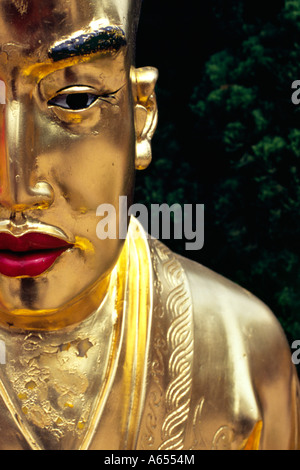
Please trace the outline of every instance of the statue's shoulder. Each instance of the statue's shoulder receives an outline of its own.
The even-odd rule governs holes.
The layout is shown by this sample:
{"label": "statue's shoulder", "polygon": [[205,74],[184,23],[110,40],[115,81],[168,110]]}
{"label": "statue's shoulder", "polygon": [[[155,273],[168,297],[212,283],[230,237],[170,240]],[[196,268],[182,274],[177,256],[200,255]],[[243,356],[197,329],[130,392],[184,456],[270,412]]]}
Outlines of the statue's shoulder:
{"label": "statue's shoulder", "polygon": [[188,281],[191,296],[195,313],[195,320],[201,320],[202,313],[206,312],[205,317],[211,314],[220,321],[234,320],[246,326],[256,324],[262,326],[262,324],[267,323],[269,328],[280,328],[278,322],[273,313],[267,305],[246,289],[221,275],[202,265],[182,256],[176,255],[176,257],[180,263]]}
{"label": "statue's shoulder", "polygon": [[[246,353],[254,357],[271,357],[279,363],[291,363],[291,352],[281,325],[274,314],[266,304],[244,288],[208,268],[185,257],[175,254],[160,242],[156,241],[151,245],[156,254],[156,271],[161,273],[160,279],[166,279],[162,281],[165,299],[173,292],[186,297],[186,303],[189,296],[190,302],[192,319],[195,336],[195,346],[201,343],[200,349],[206,348],[227,348],[236,341]],[[184,288],[180,289],[180,283]],[[172,278],[174,282],[172,287]]]}
{"label": "statue's shoulder", "polygon": [[[193,307],[196,330],[206,328],[216,335],[224,338],[226,342],[233,342],[235,337],[239,336],[248,351],[259,351],[269,357],[278,356],[278,360],[285,360],[291,363],[291,356],[284,332],[277,318],[267,305],[251,292],[221,275],[202,265],[184,257],[177,256],[188,281]],[[286,354],[282,355],[283,350]]]}
{"label": "statue's shoulder", "polygon": [[[176,437],[172,430],[176,430],[177,436],[186,436],[185,448],[223,448],[238,449],[242,448],[285,449],[297,447],[298,431],[297,415],[298,401],[298,379],[291,358],[291,352],[281,325],[269,308],[252,293],[202,265],[174,253],[157,240],[149,242],[153,269],[153,311],[149,382],[151,390],[148,397],[162,397],[154,402],[165,406],[166,414],[162,425],[164,441],[160,449],[166,449]],[[145,405],[145,416],[149,416],[151,398]],[[177,445],[183,445],[182,438],[177,437]],[[177,418],[179,423],[177,428],[173,423]],[[282,416],[286,418],[282,426]]]}

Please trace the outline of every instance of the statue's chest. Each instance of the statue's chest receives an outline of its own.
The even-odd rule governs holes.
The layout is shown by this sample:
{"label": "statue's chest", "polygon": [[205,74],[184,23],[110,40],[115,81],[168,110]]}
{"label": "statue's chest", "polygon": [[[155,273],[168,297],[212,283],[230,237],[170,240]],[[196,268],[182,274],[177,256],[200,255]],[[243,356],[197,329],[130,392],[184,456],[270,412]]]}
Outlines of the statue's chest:
{"label": "statue's chest", "polygon": [[18,341],[9,339],[7,343],[5,364],[1,364],[1,384],[7,398],[3,400],[12,416],[18,416],[19,427],[23,435],[29,436],[29,440],[36,443],[37,448],[52,449],[75,449],[79,448],[86,434],[104,380],[108,356],[107,351],[102,342],[97,340],[94,336],[83,334],[69,340],[65,338],[60,342],[57,337],[45,340],[33,335]]}

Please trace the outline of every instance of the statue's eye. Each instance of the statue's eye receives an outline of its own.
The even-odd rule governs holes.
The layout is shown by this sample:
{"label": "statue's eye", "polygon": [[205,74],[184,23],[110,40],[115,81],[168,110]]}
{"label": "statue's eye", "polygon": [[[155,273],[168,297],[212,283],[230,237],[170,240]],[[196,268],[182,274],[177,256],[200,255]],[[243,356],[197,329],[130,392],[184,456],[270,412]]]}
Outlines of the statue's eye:
{"label": "statue's eye", "polygon": [[97,95],[90,93],[73,93],[67,94],[60,94],[48,101],[48,106],[57,106],[69,110],[80,110],[85,109],[89,107],[98,99]]}

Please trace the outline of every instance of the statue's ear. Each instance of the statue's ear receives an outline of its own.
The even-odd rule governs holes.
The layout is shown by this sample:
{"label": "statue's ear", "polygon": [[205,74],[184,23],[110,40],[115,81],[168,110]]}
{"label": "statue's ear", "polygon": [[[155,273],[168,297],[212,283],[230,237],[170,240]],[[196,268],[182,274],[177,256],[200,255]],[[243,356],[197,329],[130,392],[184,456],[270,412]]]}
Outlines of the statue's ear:
{"label": "statue's ear", "polygon": [[136,150],[136,156],[135,163],[136,169],[146,169],[150,163],[152,158],[151,145],[151,140],[156,128],[157,122],[157,108],[155,92],[155,87],[158,76],[158,72],[156,68],[152,67],[143,67],[138,69],[132,68],[131,77],[132,81],[135,116]]}

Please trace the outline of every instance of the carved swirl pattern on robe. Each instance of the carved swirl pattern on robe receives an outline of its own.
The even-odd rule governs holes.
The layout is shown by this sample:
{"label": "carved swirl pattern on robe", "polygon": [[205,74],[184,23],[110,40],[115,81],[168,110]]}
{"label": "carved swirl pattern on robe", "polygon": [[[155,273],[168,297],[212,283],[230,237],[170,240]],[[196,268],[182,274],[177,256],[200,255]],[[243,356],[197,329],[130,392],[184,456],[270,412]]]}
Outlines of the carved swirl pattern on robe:
{"label": "carved swirl pattern on robe", "polygon": [[169,358],[168,365],[169,384],[165,393],[166,415],[162,425],[162,443],[159,447],[159,450],[177,449],[180,450],[184,448],[184,442],[185,426],[187,422],[190,406],[190,397],[192,381],[192,362],[194,346],[193,330],[192,325],[192,303],[184,272],[179,261],[168,249],[158,242],[155,242],[156,253],[161,260],[163,267],[163,273],[169,289],[165,306],[167,318],[171,320],[167,333],[167,341]]}
{"label": "carved swirl pattern on robe", "polygon": [[193,442],[189,450],[209,450],[230,450],[233,442],[234,442],[235,434],[234,430],[231,426],[225,425],[220,426],[214,434],[211,443],[209,444],[206,443],[202,435],[202,417],[203,409],[205,405],[205,399],[206,398],[202,397],[195,408],[193,415]]}

